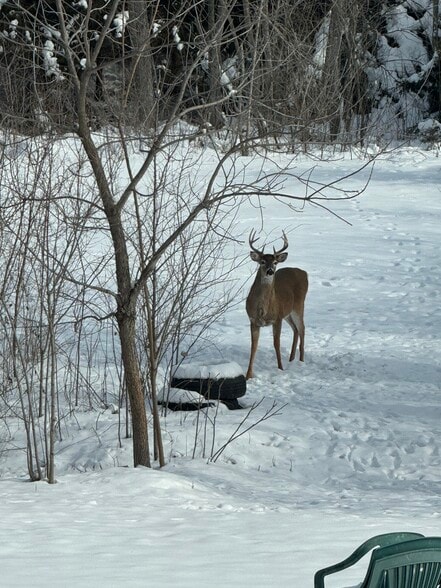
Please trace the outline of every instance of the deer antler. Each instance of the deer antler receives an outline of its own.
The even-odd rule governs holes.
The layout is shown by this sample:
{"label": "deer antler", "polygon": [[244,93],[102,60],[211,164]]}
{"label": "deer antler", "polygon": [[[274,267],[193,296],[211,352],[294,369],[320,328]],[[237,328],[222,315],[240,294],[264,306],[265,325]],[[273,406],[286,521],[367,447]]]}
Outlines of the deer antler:
{"label": "deer antler", "polygon": [[275,248],[274,246],[273,248],[275,257],[277,255],[278,255],[284,251],[288,248],[288,240],[284,231],[282,233],[284,244],[283,242],[283,246],[280,250],[276,251]]}
{"label": "deer antler", "polygon": [[263,255],[263,250],[261,251],[254,247],[254,243],[260,238],[256,237],[256,230],[253,229],[249,237],[249,243],[251,250],[258,254],[259,255]]}

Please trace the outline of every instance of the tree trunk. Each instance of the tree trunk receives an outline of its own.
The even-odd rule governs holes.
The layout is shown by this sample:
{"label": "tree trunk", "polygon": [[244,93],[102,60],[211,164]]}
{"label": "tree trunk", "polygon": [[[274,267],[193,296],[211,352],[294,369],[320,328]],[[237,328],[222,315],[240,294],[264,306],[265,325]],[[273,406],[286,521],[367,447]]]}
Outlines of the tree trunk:
{"label": "tree trunk", "polygon": [[221,128],[224,123],[220,104],[223,94],[221,83],[222,67],[219,43],[217,39],[219,35],[219,27],[224,25],[225,11],[225,4],[224,0],[209,0],[207,8],[208,14],[208,36],[212,44],[209,51],[209,85],[208,102],[212,104],[208,111],[208,122],[215,128]]}
{"label": "tree trunk", "polygon": [[150,459],[148,441],[148,434],[145,401],[140,366],[136,346],[136,298],[132,292],[128,251],[126,238],[120,213],[113,204],[107,209],[104,196],[105,209],[114,246],[115,256],[115,266],[118,290],[117,309],[117,318],[126,385],[131,407],[133,438],[134,466],[142,465],[150,468]]}
{"label": "tree trunk", "polygon": [[433,8],[433,21],[432,40],[433,50],[438,54],[438,58],[436,62],[436,78],[437,88],[438,104],[441,104],[441,62],[440,58],[441,46],[441,39],[439,31],[440,27],[440,5],[439,0],[433,0],[432,4]]}
{"label": "tree trunk", "polygon": [[118,322],[119,332],[126,385],[130,400],[132,418],[133,448],[134,466],[142,465],[150,468],[150,464],[147,419],[143,389],[136,346],[136,339],[135,316],[127,314],[122,310],[118,312]]}
{"label": "tree trunk", "polygon": [[135,49],[135,54],[131,61],[131,65],[128,83],[127,96],[131,96],[130,103],[130,116],[134,118],[134,122],[145,128],[151,127],[154,119],[153,63],[152,54],[150,44],[150,32],[151,24],[149,16],[148,3],[137,0],[128,0],[128,7],[130,18],[128,25],[131,47]]}
{"label": "tree trunk", "polygon": [[348,14],[347,0],[334,0],[330,14],[330,18],[325,61],[323,75],[323,105],[325,110],[325,114],[330,126],[330,136],[331,140],[336,140],[338,136],[340,124],[341,88],[341,76],[340,67],[342,38],[345,31],[345,24]]}

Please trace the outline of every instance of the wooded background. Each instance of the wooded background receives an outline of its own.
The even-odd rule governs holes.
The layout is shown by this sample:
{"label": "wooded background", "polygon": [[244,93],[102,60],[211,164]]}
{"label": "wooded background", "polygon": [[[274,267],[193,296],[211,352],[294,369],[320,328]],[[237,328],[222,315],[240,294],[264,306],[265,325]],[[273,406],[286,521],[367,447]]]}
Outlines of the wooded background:
{"label": "wooded background", "polygon": [[[271,133],[288,141],[356,143],[363,140],[402,139],[421,134],[428,138],[438,133],[440,89],[438,0],[238,0],[127,0],[116,3],[103,0],[92,1],[20,0],[0,2],[0,74],[1,124],[25,132],[39,132],[48,125],[62,133],[76,124],[76,96],[71,80],[73,67],[79,74],[92,70],[87,90],[88,117],[94,126],[126,124],[146,128],[160,124],[178,109],[181,118],[200,127],[226,128],[242,136]],[[75,58],[70,60],[61,41],[60,10]],[[99,41],[106,19],[111,18],[103,42]]]}

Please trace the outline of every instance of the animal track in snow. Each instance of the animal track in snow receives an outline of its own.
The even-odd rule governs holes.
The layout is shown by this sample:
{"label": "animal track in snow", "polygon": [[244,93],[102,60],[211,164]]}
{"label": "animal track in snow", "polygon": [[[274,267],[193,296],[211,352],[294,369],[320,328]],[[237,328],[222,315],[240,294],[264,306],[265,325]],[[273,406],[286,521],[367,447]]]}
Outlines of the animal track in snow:
{"label": "animal track in snow", "polygon": [[[366,417],[337,409],[325,415],[320,419],[327,431],[328,440],[324,447],[324,459],[335,461],[334,470],[341,471],[343,461],[357,475],[373,475],[378,481],[396,479],[419,479],[417,475],[430,478],[439,477],[439,467],[441,463],[440,450],[437,437],[424,431],[416,431],[412,439],[406,438],[406,429],[401,427],[401,421],[396,414],[383,411],[383,417]],[[426,463],[431,463],[428,472]],[[364,408],[362,414],[367,414]]]}

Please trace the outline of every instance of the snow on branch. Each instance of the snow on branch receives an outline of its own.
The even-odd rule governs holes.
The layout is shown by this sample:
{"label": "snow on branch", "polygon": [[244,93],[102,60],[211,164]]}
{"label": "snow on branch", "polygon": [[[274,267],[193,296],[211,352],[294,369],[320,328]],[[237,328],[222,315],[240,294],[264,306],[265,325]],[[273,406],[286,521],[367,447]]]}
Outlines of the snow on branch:
{"label": "snow on branch", "polygon": [[62,73],[58,63],[57,57],[55,55],[55,47],[53,42],[49,39],[45,41],[42,51],[43,63],[44,69],[47,77],[54,77],[58,81],[63,81],[65,78]]}
{"label": "snow on branch", "polygon": [[[112,25],[110,29],[114,34],[116,38],[121,38],[123,35],[129,19],[129,11],[123,11],[116,14],[112,22]],[[108,16],[104,15],[102,20],[107,20]]]}
{"label": "snow on branch", "polygon": [[181,41],[181,39],[178,33],[178,27],[176,26],[174,26],[172,30],[173,37],[177,47],[178,51],[182,51],[184,47],[184,45]]}

